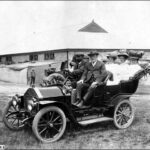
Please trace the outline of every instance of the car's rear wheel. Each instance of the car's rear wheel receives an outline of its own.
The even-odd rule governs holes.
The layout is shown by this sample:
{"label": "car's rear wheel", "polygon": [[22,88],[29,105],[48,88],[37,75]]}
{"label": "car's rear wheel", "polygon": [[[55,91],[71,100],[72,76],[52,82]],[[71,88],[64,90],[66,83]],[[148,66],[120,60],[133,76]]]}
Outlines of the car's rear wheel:
{"label": "car's rear wheel", "polygon": [[3,121],[6,126],[10,129],[16,131],[18,131],[24,128],[25,124],[22,122],[26,117],[25,111],[24,111],[20,109],[18,104],[17,104],[14,106],[12,102],[13,101],[9,101],[4,110],[3,115]]}
{"label": "car's rear wheel", "polygon": [[114,125],[119,129],[124,129],[129,127],[132,123],[134,119],[134,108],[130,102],[129,100],[124,100],[120,102],[116,105],[114,112]]}
{"label": "car's rear wheel", "polygon": [[44,143],[49,143],[54,142],[60,139],[64,133],[66,128],[66,117],[63,111],[59,108],[55,106],[50,106],[42,109],[37,113],[33,121],[32,128],[33,131],[35,135],[38,139],[39,140]]}

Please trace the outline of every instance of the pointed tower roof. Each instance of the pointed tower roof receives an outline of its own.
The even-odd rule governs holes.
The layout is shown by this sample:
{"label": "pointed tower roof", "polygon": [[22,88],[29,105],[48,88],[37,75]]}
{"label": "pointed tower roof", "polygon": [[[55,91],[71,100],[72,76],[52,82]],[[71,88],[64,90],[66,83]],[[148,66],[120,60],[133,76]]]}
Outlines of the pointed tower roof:
{"label": "pointed tower roof", "polygon": [[95,32],[108,33],[108,32],[101,27],[96,23],[95,22],[93,19],[91,23],[90,23],[84,27],[78,30],[80,32]]}

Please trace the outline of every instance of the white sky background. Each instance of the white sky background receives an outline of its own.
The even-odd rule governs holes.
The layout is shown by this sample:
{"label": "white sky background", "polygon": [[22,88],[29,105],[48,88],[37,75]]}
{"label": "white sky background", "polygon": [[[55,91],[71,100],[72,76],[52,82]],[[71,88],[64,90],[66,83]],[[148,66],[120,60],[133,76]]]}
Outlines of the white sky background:
{"label": "white sky background", "polygon": [[[37,51],[50,49],[69,48],[140,48],[150,48],[150,1],[121,1],[71,1],[73,2],[65,1],[43,1],[45,2],[39,1],[6,1],[8,2],[2,1],[0,3],[0,54],[14,53],[32,51]],[[92,21],[92,19],[108,32],[107,34],[101,33],[85,33],[77,32],[77,30],[83,27]]]}

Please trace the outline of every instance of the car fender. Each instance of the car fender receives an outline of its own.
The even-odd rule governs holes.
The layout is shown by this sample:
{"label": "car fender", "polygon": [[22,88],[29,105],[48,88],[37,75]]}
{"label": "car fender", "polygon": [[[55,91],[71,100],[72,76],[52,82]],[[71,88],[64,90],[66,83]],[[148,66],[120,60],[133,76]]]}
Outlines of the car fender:
{"label": "car fender", "polygon": [[129,99],[131,95],[132,94],[123,93],[121,94],[119,94],[111,98],[111,104],[112,106],[116,106],[119,102],[125,99]]}
{"label": "car fender", "polygon": [[39,104],[43,105],[47,104],[51,104],[57,102],[55,101],[51,101],[45,100],[47,101],[40,101]]}

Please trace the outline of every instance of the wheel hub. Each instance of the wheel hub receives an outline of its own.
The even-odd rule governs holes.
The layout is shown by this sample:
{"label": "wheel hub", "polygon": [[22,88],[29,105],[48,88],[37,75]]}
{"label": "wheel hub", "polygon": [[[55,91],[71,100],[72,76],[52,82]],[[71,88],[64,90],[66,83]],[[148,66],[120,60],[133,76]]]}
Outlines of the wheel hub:
{"label": "wheel hub", "polygon": [[48,123],[48,125],[52,128],[54,126],[53,123]]}

